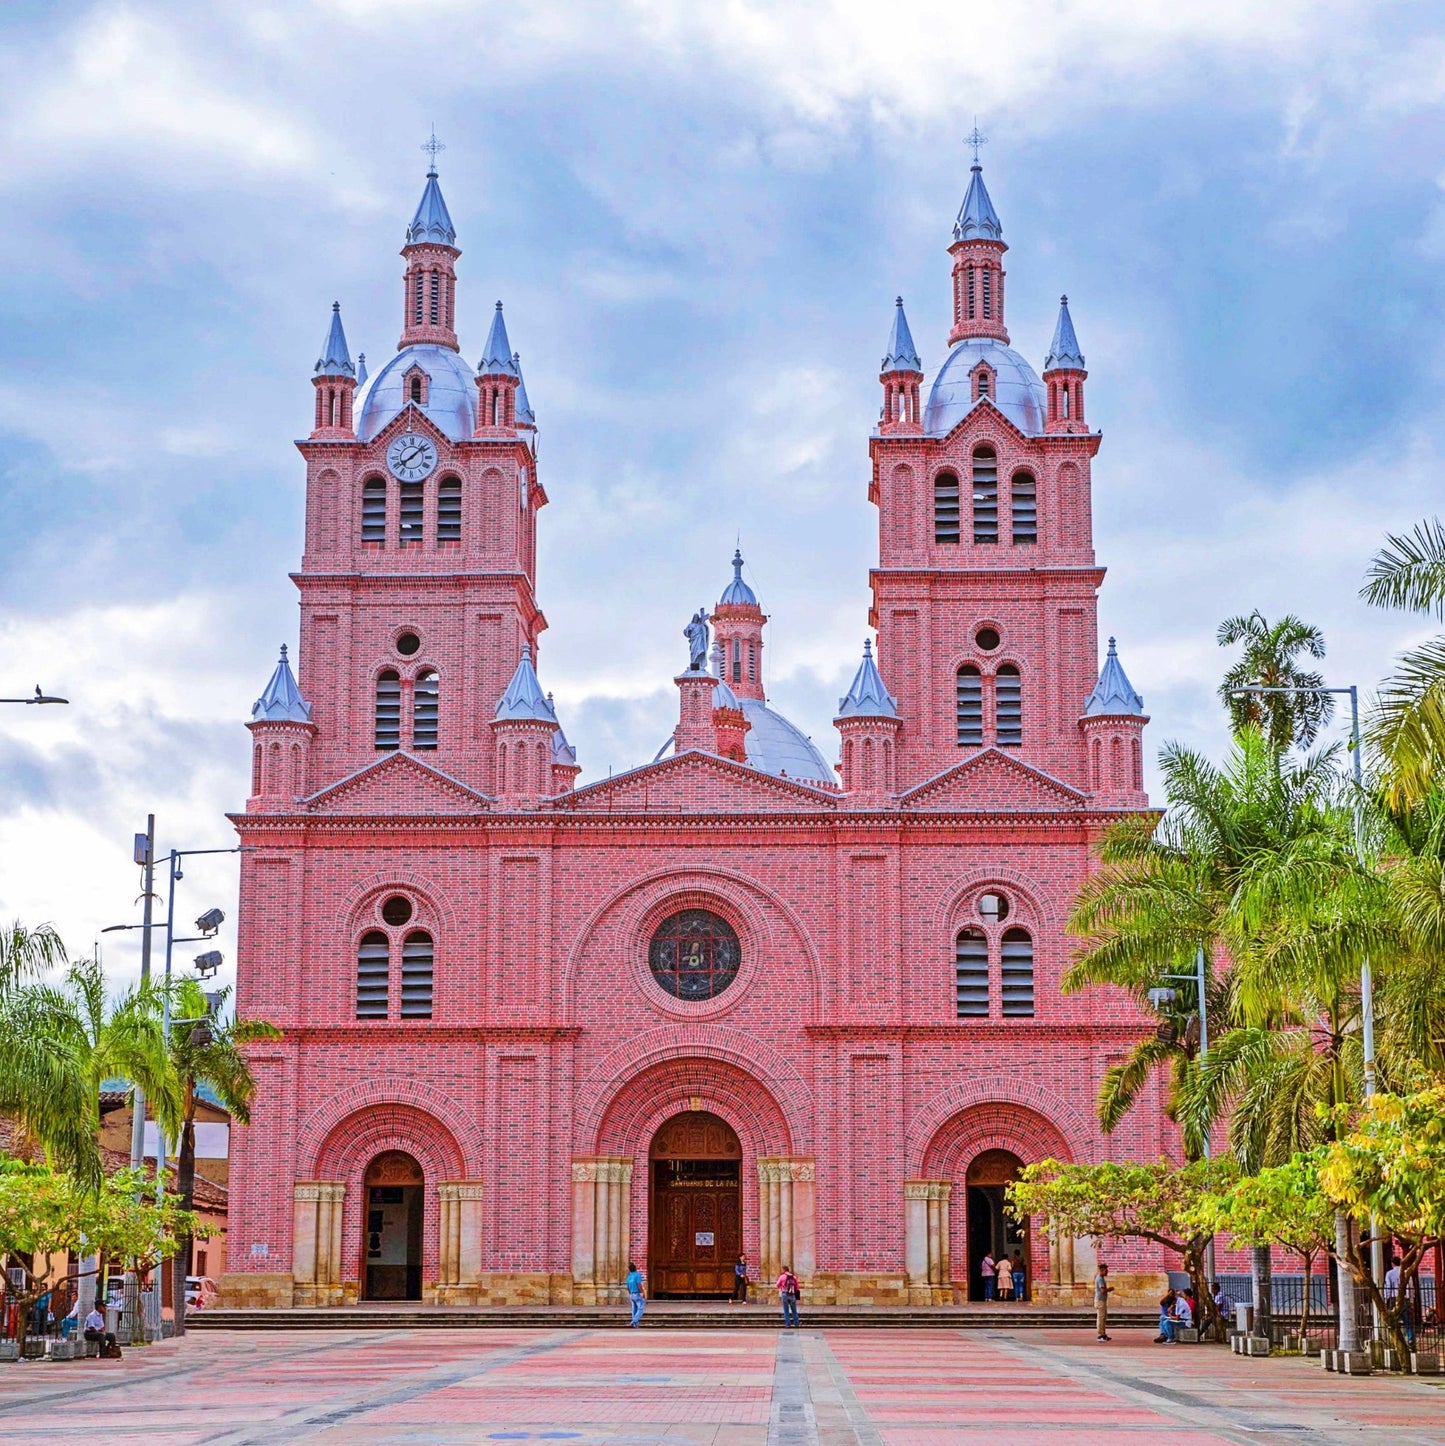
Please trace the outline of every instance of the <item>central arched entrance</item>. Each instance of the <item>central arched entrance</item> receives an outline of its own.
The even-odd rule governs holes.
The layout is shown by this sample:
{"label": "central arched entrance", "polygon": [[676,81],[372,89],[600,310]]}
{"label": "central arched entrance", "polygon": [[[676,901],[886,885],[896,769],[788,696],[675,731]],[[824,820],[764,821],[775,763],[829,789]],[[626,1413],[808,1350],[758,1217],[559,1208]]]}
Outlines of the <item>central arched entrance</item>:
{"label": "central arched entrance", "polygon": [[[1028,1220],[1018,1219],[1007,1207],[1005,1186],[1017,1177],[1022,1167],[1020,1157],[1005,1149],[988,1149],[976,1156],[968,1166],[965,1185],[968,1258],[968,1299],[984,1300],[982,1264],[985,1253],[990,1253],[997,1263],[1020,1254],[1027,1275],[1029,1257]],[[1031,1282],[1026,1279],[1025,1294],[1030,1294]]]}
{"label": "central arched entrance", "polygon": [[424,1176],[421,1166],[409,1153],[393,1150],[374,1156],[365,1173],[364,1193],[366,1202],[363,1250],[364,1271],[362,1297],[368,1300],[420,1300],[421,1282]]}
{"label": "central arched entrance", "polygon": [[733,1266],[742,1249],[741,1169],[742,1151],[738,1136],[726,1121],[706,1111],[691,1111],[672,1117],[657,1130],[650,1147],[650,1211],[649,1278],[652,1295],[663,1297],[713,1297],[730,1295],[733,1287]]}

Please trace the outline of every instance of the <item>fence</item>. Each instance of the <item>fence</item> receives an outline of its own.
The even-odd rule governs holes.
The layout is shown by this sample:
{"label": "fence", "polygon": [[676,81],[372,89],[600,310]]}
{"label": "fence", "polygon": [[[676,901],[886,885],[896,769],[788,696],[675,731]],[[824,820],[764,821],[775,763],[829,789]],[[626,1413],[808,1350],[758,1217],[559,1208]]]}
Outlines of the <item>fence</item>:
{"label": "fence", "polygon": [[[1317,1272],[1310,1277],[1308,1317],[1304,1310],[1305,1292],[1303,1275],[1274,1274],[1272,1280],[1269,1336],[1274,1347],[1301,1350],[1301,1335],[1305,1336],[1308,1350],[1333,1349],[1337,1346],[1337,1306],[1331,1298],[1329,1275]],[[1436,1279],[1423,1275],[1410,1284],[1404,1318],[1406,1336],[1418,1351],[1441,1351],[1442,1329]],[[1362,1347],[1375,1340],[1387,1348],[1394,1345],[1382,1320],[1377,1323],[1371,1301],[1356,1291],[1356,1326]],[[1253,1301],[1253,1282],[1248,1274],[1223,1274],[1218,1277],[1231,1306]]]}

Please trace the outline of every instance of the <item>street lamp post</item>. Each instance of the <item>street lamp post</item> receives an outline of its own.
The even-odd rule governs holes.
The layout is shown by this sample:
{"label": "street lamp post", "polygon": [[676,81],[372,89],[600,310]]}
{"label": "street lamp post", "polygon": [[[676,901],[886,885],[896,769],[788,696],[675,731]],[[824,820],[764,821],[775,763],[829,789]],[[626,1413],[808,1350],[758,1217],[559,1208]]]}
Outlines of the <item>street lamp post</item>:
{"label": "street lamp post", "polygon": [[[1320,686],[1315,687],[1254,685],[1231,689],[1231,696],[1283,694],[1346,695],[1350,699],[1352,773],[1355,786],[1352,810],[1354,841],[1357,860],[1363,865],[1365,861],[1364,830],[1364,799],[1358,689],[1356,685],[1338,687]],[[1363,1089],[1366,1100],[1376,1092],[1376,1074],[1372,969],[1367,953],[1360,966],[1361,1014],[1361,1037],[1363,1061]],[[1370,1224],[1371,1274],[1378,1283],[1384,1278],[1383,1243],[1380,1239],[1376,1221],[1372,1216]],[[1349,1322],[1348,1334],[1353,1339],[1355,1323]],[[1341,1338],[1347,1334],[1346,1324],[1341,1320]]]}
{"label": "street lamp post", "polygon": [[44,694],[40,686],[36,685],[33,696],[13,698],[0,698],[0,704],[47,705],[65,705],[69,703],[68,698]]}

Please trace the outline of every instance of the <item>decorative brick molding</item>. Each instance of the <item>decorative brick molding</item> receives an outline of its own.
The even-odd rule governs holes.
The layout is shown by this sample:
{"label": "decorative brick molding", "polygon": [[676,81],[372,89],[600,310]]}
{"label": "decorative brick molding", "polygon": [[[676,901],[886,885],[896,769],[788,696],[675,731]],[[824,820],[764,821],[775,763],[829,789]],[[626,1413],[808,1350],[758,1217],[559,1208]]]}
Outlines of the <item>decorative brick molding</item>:
{"label": "decorative brick molding", "polygon": [[915,1118],[907,1134],[906,1159],[912,1175],[919,1178],[949,1178],[975,1154],[991,1148],[1007,1149],[1027,1160],[1050,1157],[1071,1160],[1087,1154],[1093,1132],[1049,1088],[1004,1074],[961,1082],[934,1098]]}

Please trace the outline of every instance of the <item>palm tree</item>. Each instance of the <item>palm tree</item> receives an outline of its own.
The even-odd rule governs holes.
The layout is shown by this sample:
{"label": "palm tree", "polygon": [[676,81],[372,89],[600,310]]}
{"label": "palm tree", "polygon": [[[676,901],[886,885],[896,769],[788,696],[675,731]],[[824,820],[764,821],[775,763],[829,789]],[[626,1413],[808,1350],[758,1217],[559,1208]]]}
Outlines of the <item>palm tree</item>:
{"label": "palm tree", "polygon": [[[1334,713],[1331,695],[1317,691],[1325,685],[1321,673],[1304,669],[1297,660],[1303,654],[1318,660],[1326,653],[1322,632],[1289,613],[1272,625],[1257,609],[1249,614],[1232,617],[1220,624],[1216,638],[1221,647],[1244,643],[1242,657],[1227,670],[1218,690],[1236,734],[1248,726],[1261,727],[1273,748],[1281,752],[1292,746],[1309,747]],[[1305,690],[1272,694],[1240,694],[1240,688],[1263,687]]]}
{"label": "palm tree", "polygon": [[[1387,794],[1393,804],[1412,804],[1423,798],[1440,774],[1445,755],[1445,636],[1438,636],[1402,654],[1392,675],[1383,683],[1369,729],[1370,742],[1383,769]],[[1403,610],[1445,620],[1445,527],[1438,517],[1419,523],[1409,534],[1388,536],[1386,546],[1373,558],[1361,596],[1372,605]]]}
{"label": "palm tree", "polygon": [[0,999],[24,982],[39,977],[52,968],[65,965],[67,958],[65,946],[53,926],[45,923],[31,930],[15,920],[10,926],[0,926]]}
{"label": "palm tree", "polygon": [[[168,1101],[162,1123],[175,1149],[178,1193],[183,1211],[193,1208],[195,1171],[195,1119],[202,1088],[208,1088],[237,1124],[248,1124],[256,1085],[242,1048],[248,1043],[282,1038],[280,1029],[261,1020],[233,1020],[227,1025],[217,1017],[229,997],[229,988],[208,998],[196,980],[187,978],[173,984],[172,1007],[175,1022],[170,1037],[170,1059],[176,1090]],[[193,1243],[189,1236],[180,1240],[172,1264],[172,1294],[177,1335],[185,1331],[185,1284]]]}

